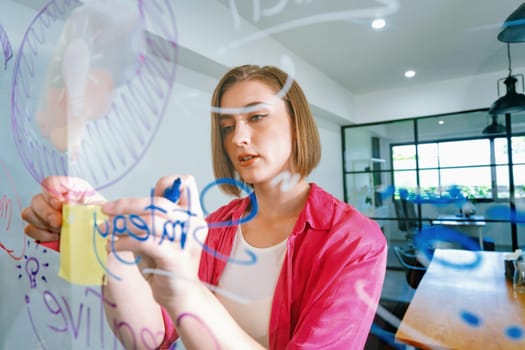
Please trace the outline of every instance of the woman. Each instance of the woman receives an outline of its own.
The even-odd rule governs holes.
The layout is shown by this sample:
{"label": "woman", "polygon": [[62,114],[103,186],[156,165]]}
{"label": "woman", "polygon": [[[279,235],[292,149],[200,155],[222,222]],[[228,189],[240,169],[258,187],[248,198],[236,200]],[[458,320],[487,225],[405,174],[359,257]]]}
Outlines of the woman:
{"label": "woman", "polygon": [[[143,233],[132,229],[109,246],[108,267],[120,280],[109,277],[104,288],[104,297],[115,303],[115,307],[105,305],[108,323],[126,346],[137,345],[139,336],[144,346],[168,348],[179,335],[188,349],[259,349],[360,349],[365,345],[382,287],[386,263],[386,242],[377,224],[305,179],[319,162],[320,144],[317,129],[306,99],[299,85],[278,68],[247,65],[231,69],[219,82],[212,97],[212,148],[215,177],[236,179],[252,187],[254,196],[235,199],[211,214],[203,222],[196,186],[191,177],[182,177],[181,197],[176,204],[160,196],[176,177],[163,177],[156,185],[154,199],[124,199],[104,203],[103,210],[111,222],[117,216],[138,215],[157,232],[162,232],[165,222],[185,222],[188,235],[185,245],[180,239],[162,240],[157,236],[144,237]],[[47,241],[55,237],[59,226],[61,204],[64,196],[52,195],[53,179],[46,179],[43,193],[34,197],[31,206],[22,213],[27,222],[26,233],[36,239]],[[225,193],[240,195],[241,189],[233,181],[220,184]],[[152,200],[159,207],[154,216],[146,209]],[[139,267],[123,263],[140,257]],[[284,185],[277,180],[284,177],[289,180]]]}

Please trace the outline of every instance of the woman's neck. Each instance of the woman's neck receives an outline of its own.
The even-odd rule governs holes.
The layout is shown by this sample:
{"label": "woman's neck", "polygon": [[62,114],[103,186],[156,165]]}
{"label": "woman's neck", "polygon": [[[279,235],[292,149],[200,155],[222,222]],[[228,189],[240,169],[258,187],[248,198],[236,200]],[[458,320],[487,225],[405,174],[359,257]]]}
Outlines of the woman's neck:
{"label": "woman's neck", "polygon": [[279,219],[288,218],[292,216],[297,216],[303,208],[308,196],[310,186],[304,179],[300,179],[292,188],[281,188],[280,184],[264,185],[256,186],[254,189],[256,195],[258,207],[258,215],[262,216],[267,219]]}
{"label": "woman's neck", "polygon": [[244,238],[249,244],[255,247],[262,248],[273,246],[285,240],[290,234],[307,199],[309,191],[309,184],[303,180],[301,180],[292,187],[283,191],[279,185],[264,186],[260,184],[254,188],[257,200],[258,210],[256,216],[251,220],[242,225],[242,230]]}

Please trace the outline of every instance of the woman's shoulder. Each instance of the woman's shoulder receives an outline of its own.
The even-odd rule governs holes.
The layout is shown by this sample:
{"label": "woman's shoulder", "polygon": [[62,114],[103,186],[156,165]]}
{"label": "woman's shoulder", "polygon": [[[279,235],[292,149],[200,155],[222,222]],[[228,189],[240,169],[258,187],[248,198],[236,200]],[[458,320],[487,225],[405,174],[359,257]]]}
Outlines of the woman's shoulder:
{"label": "woman's shoulder", "polygon": [[373,238],[379,236],[384,236],[379,226],[376,222],[360,212],[354,207],[331,194],[326,191],[318,185],[312,183],[310,196],[308,200],[308,206],[307,211],[311,214],[311,218],[319,222],[323,226],[327,227],[331,231],[343,229],[344,233],[351,236],[358,236],[363,235],[369,238]]}
{"label": "woman's shoulder", "polygon": [[306,209],[313,213],[323,213],[323,217],[329,217],[333,220],[337,219],[341,217],[347,218],[350,216],[354,219],[368,219],[366,217],[351,205],[336,197],[332,194],[328,192],[318,185],[314,183],[310,183],[311,188],[307,203],[307,207]]}

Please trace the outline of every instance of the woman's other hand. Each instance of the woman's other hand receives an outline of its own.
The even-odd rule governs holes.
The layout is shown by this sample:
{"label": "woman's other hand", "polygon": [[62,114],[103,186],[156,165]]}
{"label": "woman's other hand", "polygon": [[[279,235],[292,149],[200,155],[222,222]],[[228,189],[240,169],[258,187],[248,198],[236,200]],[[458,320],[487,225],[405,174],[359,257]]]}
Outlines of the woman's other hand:
{"label": "woman's other hand", "polygon": [[[161,178],[156,185],[153,198],[128,198],[106,203],[102,206],[103,211],[108,217],[109,232],[114,232],[116,222],[121,227],[116,230],[120,233],[114,236],[108,243],[108,248],[110,255],[108,259],[108,270],[116,272],[124,268],[123,264],[129,263],[129,259],[121,259],[131,252],[145,280],[149,283],[154,297],[157,302],[167,308],[177,308],[174,304],[198,285],[198,271],[202,249],[201,243],[206,239],[208,228],[202,214],[197,186],[192,176],[180,176],[180,198],[174,203],[163,196],[165,190],[172,185],[177,176]],[[126,231],[122,232],[124,218],[126,223]],[[143,224],[147,225],[147,230]]]}
{"label": "woman's other hand", "polygon": [[62,207],[64,203],[89,204],[100,204],[104,202],[104,198],[89,185],[86,181],[79,178],[60,176],[52,176],[44,179],[41,184],[42,192],[33,196],[29,207],[24,208],[21,214],[23,220],[27,222],[24,232],[37,241],[42,242],[58,241],[62,223]]}

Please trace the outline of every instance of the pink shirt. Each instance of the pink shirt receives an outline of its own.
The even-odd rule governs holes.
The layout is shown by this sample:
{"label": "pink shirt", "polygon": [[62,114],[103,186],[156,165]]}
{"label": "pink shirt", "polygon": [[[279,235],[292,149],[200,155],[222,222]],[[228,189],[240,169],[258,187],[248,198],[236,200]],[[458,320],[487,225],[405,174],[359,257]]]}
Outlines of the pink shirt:
{"label": "pink shirt", "polygon": [[[311,183],[308,199],[287,241],[287,251],[273,297],[269,329],[270,349],[362,349],[368,336],[382,288],[386,266],[386,241],[378,225],[347,204],[337,199],[316,185]],[[213,227],[213,223],[239,221],[250,202],[249,197],[234,200],[208,216],[207,221],[211,226],[205,245],[221,255],[202,252],[199,276],[202,281],[217,285],[226,264],[224,258],[229,256],[234,242],[236,226]],[[161,349],[168,349],[170,344],[178,338],[175,328],[168,314],[163,310],[166,333]]]}

